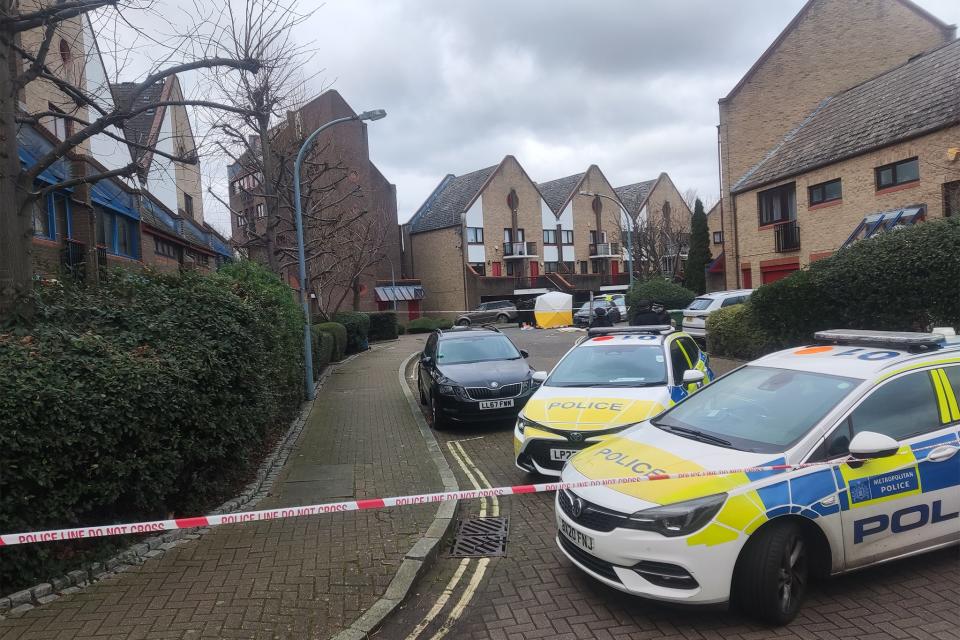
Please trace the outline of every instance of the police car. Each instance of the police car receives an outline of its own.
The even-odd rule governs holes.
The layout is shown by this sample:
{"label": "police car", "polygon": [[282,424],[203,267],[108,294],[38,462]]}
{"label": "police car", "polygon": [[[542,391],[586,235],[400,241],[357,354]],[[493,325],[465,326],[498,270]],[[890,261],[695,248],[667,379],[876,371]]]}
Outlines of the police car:
{"label": "police car", "polygon": [[823,343],[770,354],[726,375],[670,409],[574,456],[562,471],[563,482],[802,463],[824,463],[799,469],[629,483],[557,492],[558,545],[572,562],[601,582],[630,593],[667,601],[697,603],[732,602],[756,617],[773,624],[786,624],[799,612],[810,576],[838,574],[960,542],[960,341],[933,334],[825,330],[815,335]]}
{"label": "police car", "polygon": [[651,417],[714,378],[706,354],[702,353],[690,336],[664,325],[643,327],[595,328],[560,360],[548,377],[545,372],[536,372],[533,379],[543,381],[520,413],[515,427],[514,450],[517,467],[528,472],[557,476],[566,461],[578,451],[610,437],[630,425]]}

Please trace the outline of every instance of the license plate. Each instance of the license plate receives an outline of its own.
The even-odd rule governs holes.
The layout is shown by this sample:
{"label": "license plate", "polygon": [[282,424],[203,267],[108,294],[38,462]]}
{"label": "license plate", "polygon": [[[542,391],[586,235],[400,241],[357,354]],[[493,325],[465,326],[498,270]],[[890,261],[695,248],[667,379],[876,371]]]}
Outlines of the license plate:
{"label": "license plate", "polygon": [[579,451],[575,449],[561,449],[551,448],[550,451],[550,459],[553,461],[566,461],[575,454]]}
{"label": "license plate", "polygon": [[509,408],[514,406],[514,399],[505,399],[503,400],[497,400],[481,401],[478,407],[482,410]]}
{"label": "license plate", "polygon": [[594,538],[576,529],[563,520],[561,520],[559,529],[562,535],[579,547],[588,551],[593,551],[594,547]]}
{"label": "license plate", "polygon": [[684,322],[691,323],[696,319],[693,317],[685,316],[684,318]]}

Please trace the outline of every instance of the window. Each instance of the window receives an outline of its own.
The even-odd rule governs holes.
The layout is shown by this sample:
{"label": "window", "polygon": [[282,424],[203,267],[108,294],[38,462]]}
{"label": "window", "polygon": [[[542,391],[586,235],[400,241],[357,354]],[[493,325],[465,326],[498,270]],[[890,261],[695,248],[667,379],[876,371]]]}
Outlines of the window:
{"label": "window", "polygon": [[264,219],[266,216],[265,207],[263,203],[258,203],[255,208],[255,215],[256,219]]}
{"label": "window", "polygon": [[589,233],[589,243],[592,244],[597,244],[597,231],[595,230],[590,230]]}
{"label": "window", "polygon": [[63,114],[51,116],[51,122],[49,128],[52,133],[59,139],[64,140],[73,133],[72,121],[67,119],[64,112],[51,103],[48,103],[48,110],[55,114]]}
{"label": "window", "polygon": [[808,205],[813,206],[824,203],[842,199],[841,178],[808,187]]}
{"label": "window", "polygon": [[682,383],[683,374],[690,368],[686,358],[680,348],[679,341],[675,340],[671,343],[670,350],[670,356],[672,364],[674,384],[678,385]]}
{"label": "window", "polygon": [[660,346],[621,343],[612,345],[596,346],[574,349],[556,365],[544,385],[551,387],[576,387],[591,386],[614,387],[633,387],[661,385],[666,382],[666,369]]}
{"label": "window", "polygon": [[139,244],[138,240],[139,228],[138,221],[96,206],[96,222],[97,242],[106,248],[109,253],[137,259],[139,258]]}
{"label": "window", "polygon": [[567,261],[561,263],[563,273],[574,274],[576,273],[576,263],[571,261]]}
{"label": "window", "polygon": [[[98,246],[106,247],[108,244],[108,237],[107,228],[111,222],[106,219],[107,214],[102,208],[95,208],[96,242]],[[112,239],[112,231],[109,238]]]}
{"label": "window", "polygon": [[237,224],[239,228],[246,228],[248,223],[246,215],[242,213],[237,213]]}
{"label": "window", "polygon": [[574,235],[572,230],[561,230],[562,243],[565,245],[570,245],[574,244]]}
{"label": "window", "polygon": [[559,263],[555,262],[545,261],[544,264],[544,269],[545,273],[553,273],[559,271]]}
{"label": "window", "polygon": [[901,161],[887,165],[882,166],[875,169],[876,183],[876,189],[879,190],[898,185],[914,182],[919,180],[919,167],[917,158],[910,159]]}
{"label": "window", "polygon": [[460,364],[518,359],[522,356],[507,336],[495,334],[490,335],[474,334],[474,335],[448,339],[438,343],[437,353],[436,357],[438,364]]}
{"label": "window", "polygon": [[942,427],[930,371],[923,371],[905,375],[879,387],[859,405],[847,419],[830,434],[814,455],[815,459],[826,459],[847,454],[849,445],[854,435],[862,431],[870,431],[887,435],[898,441],[938,429]]}
{"label": "window", "polygon": [[467,227],[466,231],[467,233],[467,242],[470,244],[483,244],[483,227]]}
{"label": "window", "polygon": [[723,300],[720,306],[725,307],[731,306],[742,303],[747,296],[732,296]]}
{"label": "window", "polygon": [[183,194],[184,200],[184,209],[187,215],[192,218],[194,217],[194,205],[192,196],[187,194]]}
{"label": "window", "polygon": [[795,183],[784,185],[766,190],[758,193],[759,225],[767,225],[794,220],[796,216],[796,206]]}
{"label": "window", "polygon": [[713,234],[713,243],[716,244],[722,244],[723,242],[722,235],[722,231],[714,231]]}
{"label": "window", "polygon": [[587,261],[580,261],[580,273],[583,274],[589,274],[588,263]]}
{"label": "window", "polygon": [[557,231],[554,229],[543,229],[543,244],[548,245],[557,245]]}
{"label": "window", "polygon": [[179,247],[175,244],[157,237],[155,237],[155,253],[158,255],[174,259],[179,259]]}
{"label": "window", "polygon": [[66,194],[58,192],[50,195],[48,199],[48,203],[49,215],[52,226],[53,233],[50,237],[55,240],[57,227],[62,223],[63,228],[67,230],[66,236],[71,238],[71,220],[70,222],[71,211],[69,198]]}
{"label": "window", "polygon": [[69,45],[65,39],[61,38],[59,45],[59,51],[62,63],[64,67],[67,67],[70,63],[72,59],[72,55],[71,50]]}
{"label": "window", "polygon": [[[504,228],[504,241],[508,243],[513,241],[513,236],[512,232],[513,230],[509,228]],[[524,242],[524,229],[518,228],[516,231],[516,243]]]}
{"label": "window", "polygon": [[38,199],[32,200],[30,205],[34,235],[49,239],[56,239],[56,223],[55,219],[52,215],[52,209],[50,206],[50,195],[49,197],[43,200]]}
{"label": "window", "polygon": [[677,342],[680,342],[690,361],[691,367],[695,367],[696,363],[699,362],[700,356],[700,349],[692,338],[685,337],[677,338]]}
{"label": "window", "polygon": [[485,269],[485,264],[481,262],[477,262],[475,263],[470,263],[471,268],[480,276],[486,276]]}
{"label": "window", "polygon": [[522,276],[523,274],[522,261],[515,260],[511,260],[506,262],[506,276]]}

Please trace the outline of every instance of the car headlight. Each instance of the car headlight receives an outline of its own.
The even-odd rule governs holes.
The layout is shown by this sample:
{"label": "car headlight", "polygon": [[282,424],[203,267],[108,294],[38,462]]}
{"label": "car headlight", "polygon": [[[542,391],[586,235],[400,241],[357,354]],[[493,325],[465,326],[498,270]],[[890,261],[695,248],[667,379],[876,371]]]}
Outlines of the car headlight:
{"label": "car headlight", "polygon": [[445,384],[439,384],[438,389],[439,393],[443,395],[457,395],[458,391],[458,387],[453,385]]}
{"label": "car headlight", "polygon": [[517,429],[521,434],[525,432],[525,429],[529,427],[534,428],[544,429],[544,427],[538,423],[534,421],[528,419],[524,416],[521,413],[518,417],[516,425]]}
{"label": "car headlight", "polygon": [[691,500],[646,509],[636,512],[629,517],[627,527],[631,528],[656,532],[668,537],[675,537],[690,534],[704,527],[718,512],[723,505],[727,497],[727,493],[719,493]]}

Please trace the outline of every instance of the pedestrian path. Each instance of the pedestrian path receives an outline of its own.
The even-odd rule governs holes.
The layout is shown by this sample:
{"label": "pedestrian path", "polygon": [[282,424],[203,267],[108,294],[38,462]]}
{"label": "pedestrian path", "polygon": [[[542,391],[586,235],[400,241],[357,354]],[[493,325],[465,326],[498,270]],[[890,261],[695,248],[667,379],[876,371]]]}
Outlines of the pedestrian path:
{"label": "pedestrian path", "polygon": [[[326,638],[346,627],[383,595],[407,551],[427,530],[437,509],[435,504],[391,510],[373,510],[218,527],[196,540],[174,548],[161,557],[14,618],[0,621],[0,640],[105,639],[280,638]],[[324,384],[296,448],[260,508],[275,508],[354,497],[365,498],[442,490],[442,484],[398,381],[398,367],[420,345],[409,338],[381,345],[336,368]]]}

